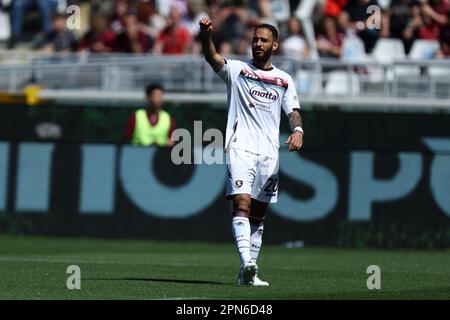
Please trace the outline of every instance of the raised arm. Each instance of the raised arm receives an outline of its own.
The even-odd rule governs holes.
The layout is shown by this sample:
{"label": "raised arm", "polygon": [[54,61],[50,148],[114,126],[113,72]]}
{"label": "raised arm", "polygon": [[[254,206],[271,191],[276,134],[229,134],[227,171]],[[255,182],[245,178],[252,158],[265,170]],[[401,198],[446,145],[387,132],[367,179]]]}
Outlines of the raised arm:
{"label": "raised arm", "polygon": [[212,41],[212,35],[213,29],[211,21],[207,18],[202,18],[199,23],[200,27],[200,32],[202,44],[203,52],[206,60],[211,66],[216,73],[221,70],[225,62],[223,58],[216,51],[216,49]]}
{"label": "raised arm", "polygon": [[302,147],[303,141],[303,137],[304,133],[302,128],[303,124],[299,109],[295,109],[290,113],[288,115],[289,122],[291,129],[293,132],[288,138],[285,143],[288,144],[288,150],[290,151],[294,151],[298,150]]}

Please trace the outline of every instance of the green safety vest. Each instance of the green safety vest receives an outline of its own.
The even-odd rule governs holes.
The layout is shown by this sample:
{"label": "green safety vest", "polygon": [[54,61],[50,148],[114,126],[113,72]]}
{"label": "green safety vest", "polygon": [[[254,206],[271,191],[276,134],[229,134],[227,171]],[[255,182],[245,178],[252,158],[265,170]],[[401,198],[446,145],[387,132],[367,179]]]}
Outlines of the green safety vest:
{"label": "green safety vest", "polygon": [[140,109],[135,112],[135,128],[133,134],[132,140],[132,144],[137,145],[144,146],[148,146],[152,144],[156,144],[159,146],[168,146],[168,134],[170,129],[171,121],[170,116],[166,111],[161,110],[158,115],[158,121],[155,126],[152,126],[148,118],[147,113],[145,109]]}

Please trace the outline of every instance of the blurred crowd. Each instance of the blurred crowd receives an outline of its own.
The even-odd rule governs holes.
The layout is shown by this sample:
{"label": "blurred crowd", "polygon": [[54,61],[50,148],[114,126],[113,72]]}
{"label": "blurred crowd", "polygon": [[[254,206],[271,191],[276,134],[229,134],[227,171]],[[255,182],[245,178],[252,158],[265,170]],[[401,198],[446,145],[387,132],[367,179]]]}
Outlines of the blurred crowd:
{"label": "blurred crowd", "polygon": [[[255,25],[262,22],[272,23],[279,28],[281,36],[281,45],[278,54],[307,60],[311,51],[302,29],[302,24],[294,14],[303,0],[124,0],[91,1],[49,0],[0,0],[1,10],[9,12],[11,34],[6,47],[12,50],[20,42],[26,15],[33,10],[39,12],[41,30],[36,30],[32,42],[33,48],[49,52],[72,51],[145,53],[166,54],[199,54],[201,50],[198,22],[202,17],[209,17],[212,21],[215,29],[214,40],[219,52],[224,55],[237,54],[247,55],[251,52],[250,41]],[[341,57],[342,43],[346,37],[358,37],[363,41],[366,52],[370,53],[379,38],[399,38],[403,43],[407,54],[416,39],[438,40],[440,47],[436,57],[450,57],[450,0],[318,0],[312,17],[315,33],[314,43],[320,57]],[[83,9],[81,13],[89,17],[83,25],[81,32],[68,29],[66,23],[67,15],[63,9],[72,4],[78,5]],[[381,9],[379,16],[371,16],[375,12],[369,10],[374,4]]]}

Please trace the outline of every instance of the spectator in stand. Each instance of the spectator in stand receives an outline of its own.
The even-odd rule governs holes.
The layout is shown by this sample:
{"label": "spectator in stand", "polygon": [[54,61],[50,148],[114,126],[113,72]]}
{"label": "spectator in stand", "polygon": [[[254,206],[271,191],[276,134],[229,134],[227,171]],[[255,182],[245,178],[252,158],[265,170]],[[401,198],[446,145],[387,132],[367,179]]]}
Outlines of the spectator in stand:
{"label": "spectator in stand", "polygon": [[247,28],[246,32],[240,39],[237,51],[236,53],[239,55],[251,57],[252,55],[251,41],[253,36],[254,29],[252,28]]}
{"label": "spectator in stand", "polygon": [[440,44],[440,48],[438,52],[437,53],[436,58],[445,59],[450,59],[450,23],[449,23],[441,30],[439,42]]}
{"label": "spectator in stand", "polygon": [[181,18],[181,13],[180,9],[176,6],[172,6],[169,15],[166,20],[166,27],[159,35],[154,48],[153,52],[157,54],[180,54],[187,53],[190,48],[192,38],[190,34],[188,29],[180,24]]}
{"label": "spectator in stand", "polygon": [[215,45],[219,48],[219,52],[223,52],[222,43],[225,43],[225,46],[231,45],[231,51],[235,53],[237,52],[239,47],[239,43],[246,31],[247,23],[249,19],[249,15],[247,9],[243,0],[233,0],[231,3],[222,8],[221,12],[220,25],[216,28],[215,37]]}
{"label": "spectator in stand", "polygon": [[[143,25],[142,30],[150,36],[153,42],[157,42],[156,41],[160,33],[166,26],[166,22],[164,17],[160,13],[155,3],[156,0],[151,1],[144,3],[147,7],[147,12],[146,16],[142,16],[142,12],[141,14],[142,18],[140,19]],[[138,5],[139,12],[142,11]],[[143,4],[141,2],[141,7]]]}
{"label": "spectator in stand", "polygon": [[144,146],[157,145],[162,147],[173,146],[175,142],[170,139],[173,132],[176,128],[175,120],[170,114],[162,109],[164,101],[164,89],[161,85],[153,84],[146,87],[146,93],[147,107],[138,110],[131,115],[128,120],[123,135],[124,142],[140,146]]}
{"label": "spectator in stand", "polygon": [[71,30],[67,29],[66,22],[66,15],[56,13],[53,19],[52,29],[40,42],[36,44],[36,48],[43,49],[43,51],[47,53],[58,52],[72,52],[77,50],[77,43],[75,35]]}
{"label": "spectator in stand", "polygon": [[209,18],[208,14],[207,14],[205,5],[203,0],[188,0],[187,5],[187,13],[182,20],[181,24],[185,26],[189,31],[193,38],[197,37],[200,30],[199,27],[199,21],[203,18]]}
{"label": "spectator in stand", "polygon": [[367,10],[370,6],[374,5],[379,7],[377,0],[348,0],[347,4],[344,8],[339,17],[340,25],[348,32],[355,33],[361,38],[364,43],[365,48],[366,52],[371,52],[379,36],[379,32],[378,28],[368,28],[367,20],[370,16],[370,11]]}
{"label": "spectator in stand", "polygon": [[[435,39],[439,39],[439,34],[442,28],[446,26],[449,20],[448,14],[450,13],[450,0],[423,0],[422,5],[422,10],[425,22],[428,28],[427,32],[425,32],[426,36]],[[437,31],[437,36],[435,35]]]}
{"label": "spectator in stand", "polygon": [[333,58],[340,58],[341,54],[341,50],[344,36],[344,34],[338,30],[337,22],[335,18],[329,17],[324,17],[321,25],[321,29],[317,37],[316,44],[318,52],[320,57]]}
{"label": "spectator in stand", "polygon": [[417,0],[393,0],[390,7],[383,14],[381,36],[385,37],[401,39],[403,42],[406,54],[408,54],[412,45],[412,44],[418,35],[418,31],[422,24],[420,4]]}
{"label": "spectator in stand", "polygon": [[38,7],[41,15],[42,21],[42,29],[41,29],[45,36],[52,32],[52,16],[57,6],[58,2],[57,0],[13,0],[11,6],[11,36],[8,42],[7,47],[10,49],[14,48],[18,40],[20,40],[20,36],[22,32],[25,11],[35,5]]}
{"label": "spectator in stand", "polygon": [[440,32],[441,29],[438,23],[435,23],[431,17],[423,12],[422,13],[422,19],[423,23],[419,26],[418,31],[418,38],[428,40],[439,40]]}
{"label": "spectator in stand", "polygon": [[123,32],[125,28],[125,18],[130,9],[129,2],[126,0],[116,0],[114,4],[114,12],[112,18],[111,16],[110,24],[110,28],[117,34],[119,34]]}
{"label": "spectator in stand", "polygon": [[150,51],[152,47],[151,39],[148,35],[141,31],[139,22],[136,15],[133,13],[129,13],[123,18],[124,24],[124,31],[117,36],[115,40],[113,45],[113,49],[115,52],[134,53],[145,53]]}
{"label": "spectator in stand", "polygon": [[[226,17],[230,14],[231,10],[229,6],[221,6],[220,0],[210,0],[207,9],[207,13],[209,16],[214,30],[220,31],[221,26]],[[218,51],[218,53],[224,56],[231,55],[233,50],[231,44],[221,37],[217,35],[212,39]],[[198,53],[201,53],[201,40],[198,38],[195,39],[196,43],[195,47]]]}
{"label": "spectator in stand", "polygon": [[78,46],[78,50],[80,51],[87,52],[85,51],[99,53],[112,52],[115,39],[116,35],[108,26],[108,19],[103,16],[92,16],[90,20],[90,28],[84,35],[81,39]]}
{"label": "spectator in stand", "polygon": [[199,33],[199,23],[200,19],[205,18],[210,18],[207,12],[207,8],[203,0],[188,0],[187,7],[187,12],[182,20],[181,24],[185,26],[188,30],[193,40],[191,46],[190,53],[197,54],[201,54],[202,51],[200,38]]}
{"label": "spectator in stand", "polygon": [[288,28],[287,37],[282,41],[281,50],[283,55],[289,57],[299,59],[304,59],[308,58],[309,54],[308,46],[303,36],[301,28],[300,20],[295,17],[291,17],[288,21]]}

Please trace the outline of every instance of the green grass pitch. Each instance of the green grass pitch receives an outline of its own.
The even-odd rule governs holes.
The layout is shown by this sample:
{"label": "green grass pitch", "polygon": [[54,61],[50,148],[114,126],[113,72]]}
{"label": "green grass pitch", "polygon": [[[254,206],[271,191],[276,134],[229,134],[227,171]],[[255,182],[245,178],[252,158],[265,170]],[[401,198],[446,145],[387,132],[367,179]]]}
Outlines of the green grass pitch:
{"label": "green grass pitch", "polygon": [[[0,236],[0,299],[241,299],[450,299],[450,251],[422,251],[315,248],[288,249],[282,246],[263,246],[259,262],[261,278],[270,282],[270,287],[237,287],[236,282],[239,264],[237,255],[233,244],[183,243],[125,240],[104,240]],[[78,265],[81,270],[81,290],[68,290],[65,284],[69,275],[65,271],[69,265]],[[378,265],[381,269],[381,290],[368,290],[366,284],[369,275],[365,271],[369,265]]]}

